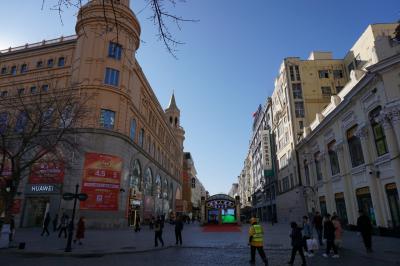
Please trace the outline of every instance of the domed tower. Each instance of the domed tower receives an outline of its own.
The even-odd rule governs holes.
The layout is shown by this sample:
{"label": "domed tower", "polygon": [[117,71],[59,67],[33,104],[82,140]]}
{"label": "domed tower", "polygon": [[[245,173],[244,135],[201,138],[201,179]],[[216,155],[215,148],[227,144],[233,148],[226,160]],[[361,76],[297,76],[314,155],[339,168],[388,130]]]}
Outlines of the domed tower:
{"label": "domed tower", "polygon": [[185,133],[184,129],[180,126],[180,111],[176,104],[174,93],[172,93],[169,104],[166,110],[165,111],[166,116],[170,124],[170,125],[174,130],[175,135],[177,138],[180,144],[181,149],[183,150],[183,144],[185,137]]}
{"label": "domed tower", "polygon": [[[72,71],[72,81],[74,86],[91,85],[111,85],[122,90],[126,89],[130,74],[129,69],[135,68],[135,53],[139,46],[140,42],[140,27],[139,22],[129,6],[130,0],[90,0],[87,4],[83,5],[79,11],[77,18],[77,23],[75,29],[78,37],[74,57]],[[107,74],[107,67],[109,70]]]}

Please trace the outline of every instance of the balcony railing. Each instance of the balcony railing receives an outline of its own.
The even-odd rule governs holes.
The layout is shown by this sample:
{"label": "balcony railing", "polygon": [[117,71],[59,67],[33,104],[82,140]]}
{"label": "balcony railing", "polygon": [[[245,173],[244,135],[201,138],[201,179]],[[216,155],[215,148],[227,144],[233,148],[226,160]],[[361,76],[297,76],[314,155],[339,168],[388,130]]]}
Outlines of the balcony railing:
{"label": "balcony railing", "polygon": [[62,36],[59,38],[48,40],[44,40],[40,42],[29,44],[28,43],[22,46],[15,47],[11,47],[6,49],[0,50],[0,54],[4,54],[6,53],[20,51],[26,49],[35,48],[46,45],[59,43],[63,42],[77,39],[77,35],[72,35],[68,36]]}

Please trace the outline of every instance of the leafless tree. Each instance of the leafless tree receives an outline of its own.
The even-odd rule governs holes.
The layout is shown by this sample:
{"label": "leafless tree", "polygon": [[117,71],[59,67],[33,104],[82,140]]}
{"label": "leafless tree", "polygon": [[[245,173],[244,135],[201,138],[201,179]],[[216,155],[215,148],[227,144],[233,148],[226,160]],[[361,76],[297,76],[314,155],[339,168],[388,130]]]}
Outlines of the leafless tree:
{"label": "leafless tree", "polygon": [[[147,8],[151,9],[151,14],[149,18],[157,29],[157,37],[163,44],[168,52],[175,58],[176,58],[177,47],[184,44],[184,42],[178,40],[175,35],[171,30],[172,24],[176,29],[181,30],[181,24],[188,22],[198,22],[198,20],[192,19],[187,19],[171,12],[177,5],[179,3],[185,3],[187,0],[143,0],[145,3],[145,7],[142,11]],[[54,1],[51,9],[57,11],[59,15],[62,24],[62,13],[67,8],[81,8],[85,1],[81,0],[42,0],[42,10],[46,1],[50,2]],[[107,23],[114,24],[118,34],[119,25],[118,27],[118,15],[115,11],[115,6],[117,1],[101,0],[104,10],[106,10],[106,5],[110,3],[113,9],[114,19],[110,22],[104,11],[104,17]]]}
{"label": "leafless tree", "polygon": [[13,204],[21,180],[25,177],[27,172],[36,164],[45,160],[49,163],[57,163],[68,164],[64,154],[79,149],[75,140],[78,128],[89,112],[88,102],[91,96],[82,95],[79,89],[67,88],[69,89],[54,89],[43,86],[40,91],[32,91],[33,95],[26,95],[22,89],[17,91],[16,95],[8,95],[0,100],[0,188],[1,198],[5,199],[5,213],[6,221],[11,217]]}

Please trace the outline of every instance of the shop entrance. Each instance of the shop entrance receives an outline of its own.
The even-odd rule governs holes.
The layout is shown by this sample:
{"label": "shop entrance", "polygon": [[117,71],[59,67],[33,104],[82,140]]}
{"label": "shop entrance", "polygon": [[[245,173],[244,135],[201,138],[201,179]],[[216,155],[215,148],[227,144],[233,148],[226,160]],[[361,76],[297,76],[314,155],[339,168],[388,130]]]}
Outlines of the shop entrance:
{"label": "shop entrance", "polygon": [[46,210],[49,206],[49,198],[45,197],[37,197],[33,198],[27,198],[26,209],[26,226],[29,227],[38,227],[42,226],[43,221]]}
{"label": "shop entrance", "polygon": [[223,194],[217,194],[207,199],[204,206],[205,214],[205,219],[202,223],[217,224],[236,224],[241,222],[237,218],[240,217],[240,213],[238,213],[239,208],[238,207],[238,202],[233,198],[227,195]]}
{"label": "shop entrance", "polygon": [[367,214],[374,226],[375,224],[376,226],[376,222],[373,205],[370,193],[369,187],[365,187],[363,188],[357,189],[356,192],[358,204],[359,209],[363,210],[365,214]]}

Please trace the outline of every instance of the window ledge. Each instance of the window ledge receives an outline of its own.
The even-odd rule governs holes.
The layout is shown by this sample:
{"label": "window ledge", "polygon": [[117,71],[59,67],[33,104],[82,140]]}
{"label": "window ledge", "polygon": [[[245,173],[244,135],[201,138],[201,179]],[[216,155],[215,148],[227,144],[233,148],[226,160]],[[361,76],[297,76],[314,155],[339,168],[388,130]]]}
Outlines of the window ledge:
{"label": "window ledge", "polygon": [[381,156],[377,157],[374,163],[375,166],[378,166],[379,165],[387,162],[390,161],[390,153],[387,153]]}
{"label": "window ledge", "polygon": [[352,168],[351,170],[351,174],[355,174],[365,171],[366,165],[365,163],[364,163],[360,165]]}

